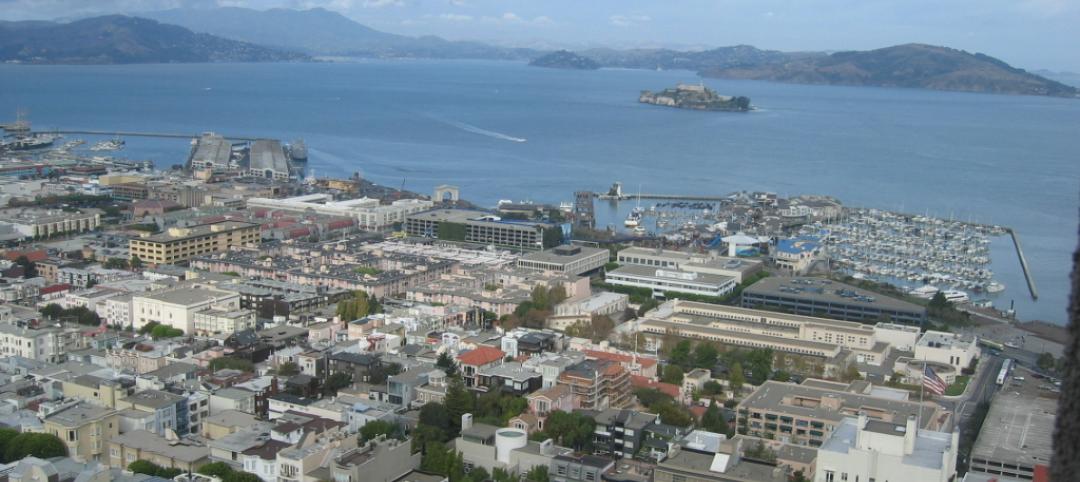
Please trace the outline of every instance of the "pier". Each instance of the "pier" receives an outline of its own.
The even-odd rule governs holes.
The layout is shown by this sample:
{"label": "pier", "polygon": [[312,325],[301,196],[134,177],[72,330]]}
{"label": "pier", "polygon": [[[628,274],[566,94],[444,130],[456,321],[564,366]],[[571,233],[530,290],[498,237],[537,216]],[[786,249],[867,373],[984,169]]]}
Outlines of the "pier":
{"label": "pier", "polygon": [[650,194],[646,193],[629,195],[613,196],[608,194],[594,193],[594,196],[602,200],[611,200],[618,201],[644,199],[658,200],[689,201],[721,202],[730,199],[730,196],[716,196],[694,195],[672,194]]}
{"label": "pier", "polygon": [[[169,138],[184,139],[190,139],[199,138],[199,134],[166,133],[152,132],[120,131],[88,130],[50,130],[41,132],[49,134],[80,135],[91,135],[110,136],[133,137]],[[244,141],[254,141],[258,139],[254,137],[234,136],[224,136],[226,139]]]}
{"label": "pier", "polygon": [[1038,295],[1037,290],[1033,279],[1031,275],[1030,269],[1023,252],[1019,238],[1014,229],[1008,227],[1008,232],[1012,238],[1021,266],[1031,296],[1033,300],[1038,300]]}

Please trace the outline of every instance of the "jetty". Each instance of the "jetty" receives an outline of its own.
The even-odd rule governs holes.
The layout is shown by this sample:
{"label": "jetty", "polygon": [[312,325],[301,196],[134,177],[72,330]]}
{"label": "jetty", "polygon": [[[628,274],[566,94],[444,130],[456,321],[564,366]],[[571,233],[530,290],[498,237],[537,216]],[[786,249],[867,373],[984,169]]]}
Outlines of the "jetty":
{"label": "jetty", "polygon": [[677,201],[682,200],[695,201],[720,202],[730,200],[730,196],[671,194],[653,194],[645,193],[629,195],[612,195],[605,193],[592,193],[597,198],[603,200],[611,200],[618,201],[644,199],[659,200],[673,200]]}
{"label": "jetty", "polygon": [[1015,230],[1011,228],[1007,228],[1008,231],[1013,241],[1028,288],[1033,301],[1038,299],[1038,294],[1028,263],[1024,254],[1022,248],[1019,238]]}
{"label": "jetty", "polygon": [[[50,130],[43,133],[69,135],[93,135],[108,136],[131,137],[168,138],[185,139],[199,138],[199,134],[170,133],[156,132],[122,131],[110,130]],[[244,141],[254,141],[259,139],[255,137],[237,136],[224,136],[226,139]]]}

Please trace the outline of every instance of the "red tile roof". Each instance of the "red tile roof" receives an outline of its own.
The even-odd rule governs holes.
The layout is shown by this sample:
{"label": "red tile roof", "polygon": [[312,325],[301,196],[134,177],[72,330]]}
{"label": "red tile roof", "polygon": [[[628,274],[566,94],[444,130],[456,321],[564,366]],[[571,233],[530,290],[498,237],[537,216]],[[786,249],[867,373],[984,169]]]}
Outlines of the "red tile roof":
{"label": "red tile roof", "polygon": [[[586,358],[613,361],[621,363],[631,363],[634,358],[630,355],[592,350],[584,350]],[[642,368],[647,368],[657,364],[657,360],[656,359],[639,356],[637,359],[638,364],[640,364]]]}
{"label": "red tile roof", "polygon": [[631,384],[636,388],[649,388],[656,389],[674,398],[678,398],[680,395],[680,388],[677,386],[669,383],[655,382],[643,376],[635,375],[631,375]]}
{"label": "red tile roof", "polygon": [[47,251],[42,249],[43,250],[36,250],[8,251],[4,253],[6,258],[11,261],[16,261],[21,256],[26,256],[30,262],[39,262],[48,259],[48,255]]}
{"label": "red tile roof", "polygon": [[42,295],[71,290],[71,284],[56,284],[39,289],[39,294]]}
{"label": "red tile roof", "polygon": [[505,358],[506,353],[499,349],[487,346],[481,346],[473,350],[459,354],[457,357],[461,364],[475,366],[482,366]]}

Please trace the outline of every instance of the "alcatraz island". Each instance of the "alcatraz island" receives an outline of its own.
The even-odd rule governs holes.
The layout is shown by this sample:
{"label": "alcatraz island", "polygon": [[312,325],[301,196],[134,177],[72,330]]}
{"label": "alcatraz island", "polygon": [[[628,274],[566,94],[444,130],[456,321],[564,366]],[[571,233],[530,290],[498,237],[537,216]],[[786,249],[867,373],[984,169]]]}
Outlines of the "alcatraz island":
{"label": "alcatraz island", "polygon": [[668,88],[656,93],[648,90],[642,91],[638,102],[657,105],[688,109],[714,111],[722,111],[745,112],[751,110],[750,99],[744,96],[722,96],[701,84],[684,84],[680,83],[674,88]]}

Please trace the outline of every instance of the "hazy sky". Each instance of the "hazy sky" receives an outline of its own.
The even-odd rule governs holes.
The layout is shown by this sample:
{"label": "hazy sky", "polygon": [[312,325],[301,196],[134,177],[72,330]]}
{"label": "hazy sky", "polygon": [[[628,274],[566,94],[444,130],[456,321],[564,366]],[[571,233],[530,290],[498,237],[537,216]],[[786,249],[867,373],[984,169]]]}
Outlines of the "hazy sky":
{"label": "hazy sky", "polygon": [[508,45],[578,47],[595,45],[701,47],[743,44],[782,50],[825,50],[868,49],[909,42],[931,43],[986,53],[1023,68],[1080,71],[1080,0],[0,0],[0,18],[13,19],[67,18],[101,13],[134,12],[186,6],[201,7],[222,5],[258,8],[282,7],[297,8],[324,7],[381,30],[410,35],[434,34],[453,39],[483,40]]}

